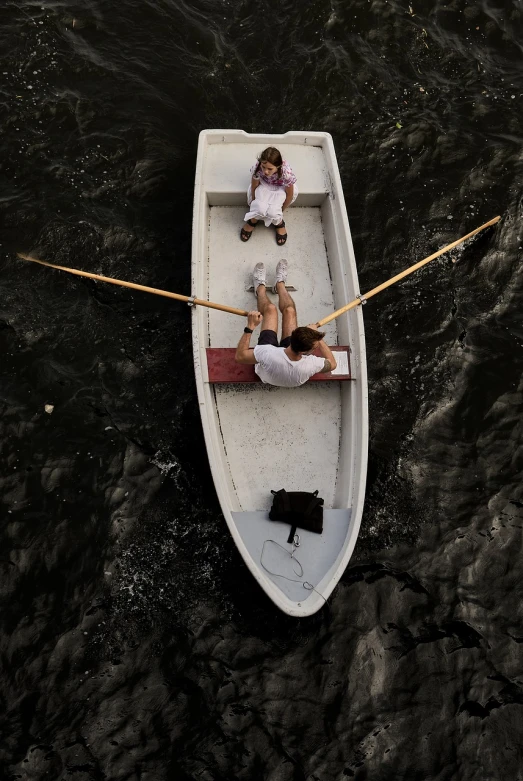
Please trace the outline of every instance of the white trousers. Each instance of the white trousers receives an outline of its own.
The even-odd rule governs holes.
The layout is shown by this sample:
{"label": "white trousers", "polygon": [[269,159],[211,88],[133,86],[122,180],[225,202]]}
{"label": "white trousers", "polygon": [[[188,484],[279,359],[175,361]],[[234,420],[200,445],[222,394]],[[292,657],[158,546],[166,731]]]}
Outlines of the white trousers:
{"label": "white trousers", "polygon": [[[255,200],[252,199],[251,184],[247,191],[247,201],[249,205],[249,210],[245,215],[244,220],[254,219],[263,220],[266,227],[272,225],[279,225],[283,218],[283,214],[282,207],[286,197],[285,189],[281,188],[272,189],[261,181],[255,191]],[[292,204],[298,196],[298,190],[295,183]]]}

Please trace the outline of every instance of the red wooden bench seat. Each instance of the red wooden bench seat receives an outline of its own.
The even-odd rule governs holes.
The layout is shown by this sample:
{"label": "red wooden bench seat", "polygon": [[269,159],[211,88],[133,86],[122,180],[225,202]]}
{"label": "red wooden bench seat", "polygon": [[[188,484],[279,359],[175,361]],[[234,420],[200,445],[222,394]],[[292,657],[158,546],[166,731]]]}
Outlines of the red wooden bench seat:
{"label": "red wooden bench seat", "polygon": [[[212,383],[252,383],[261,381],[255,372],[254,365],[248,365],[236,363],[235,358],[236,348],[206,348],[209,380]],[[343,381],[353,379],[350,372],[350,348],[346,346],[333,346],[329,348],[334,352],[346,352],[349,368],[349,374],[318,373],[312,376],[309,381]],[[313,353],[319,356],[319,349]]]}

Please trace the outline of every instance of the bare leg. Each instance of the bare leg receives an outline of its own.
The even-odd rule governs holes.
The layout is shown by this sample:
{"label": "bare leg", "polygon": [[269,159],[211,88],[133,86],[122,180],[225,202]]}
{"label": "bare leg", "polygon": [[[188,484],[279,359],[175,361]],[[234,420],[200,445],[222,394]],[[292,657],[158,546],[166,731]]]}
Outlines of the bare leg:
{"label": "bare leg", "polygon": [[262,330],[274,330],[277,334],[278,326],[278,317],[277,310],[274,304],[268,299],[265,285],[259,285],[256,290],[258,310],[262,315],[263,319],[262,324]]}
{"label": "bare leg", "polygon": [[273,225],[276,227],[276,232],[279,235],[285,235],[286,229],[283,224],[284,219],[282,206],[286,199],[286,195],[282,190],[279,194],[279,199],[272,203],[267,210],[267,217],[270,218]]}
{"label": "bare leg", "polygon": [[[253,226],[247,222],[245,222],[243,226],[243,230],[247,233],[251,233],[253,230]],[[257,223],[258,220],[255,218],[251,218],[251,219],[253,223]]]}
{"label": "bare leg", "polygon": [[290,336],[297,326],[297,314],[295,304],[292,298],[286,288],[284,282],[278,282],[276,285],[276,289],[279,299],[279,308],[282,314],[282,339]]}

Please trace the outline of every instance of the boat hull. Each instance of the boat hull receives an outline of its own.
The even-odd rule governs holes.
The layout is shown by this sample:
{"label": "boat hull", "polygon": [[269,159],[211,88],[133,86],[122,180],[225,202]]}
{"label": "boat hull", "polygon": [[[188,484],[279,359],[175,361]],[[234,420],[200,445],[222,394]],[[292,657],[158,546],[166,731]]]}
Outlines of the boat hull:
{"label": "boat hull", "polygon": [[[309,383],[297,389],[277,388],[260,384],[214,384],[209,381],[206,349],[236,346],[246,322],[237,316],[194,306],[192,316],[195,375],[202,423],[213,479],[224,516],[234,540],[249,569],[276,606],[295,617],[310,615],[320,609],[341,577],[356,544],[363,508],[367,459],[367,384],[363,320],[360,306],[327,325],[327,343],[350,345],[352,381]],[[193,233],[192,294],[247,310],[255,307],[255,298],[249,290],[253,265],[262,259],[271,275],[279,257],[286,256],[300,324],[315,322],[357,296],[359,290],[354,254],[332,139],[327,133],[288,133],[280,136],[254,135],[235,130],[206,130],[200,134],[195,185]],[[257,226],[247,246],[238,239],[245,211],[249,169],[262,149],[271,144],[278,147],[299,178],[300,196],[285,215],[289,238],[283,250],[275,244],[273,231]],[[287,542],[289,527],[267,519],[273,491],[283,487],[289,490],[318,490],[325,502],[325,521],[322,536],[299,530],[300,546],[295,552]]]}

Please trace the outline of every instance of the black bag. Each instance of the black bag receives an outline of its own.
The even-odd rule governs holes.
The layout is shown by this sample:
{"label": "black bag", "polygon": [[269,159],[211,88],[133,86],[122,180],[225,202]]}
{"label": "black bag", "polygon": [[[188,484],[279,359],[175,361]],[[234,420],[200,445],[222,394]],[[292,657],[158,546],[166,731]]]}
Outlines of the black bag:
{"label": "black bag", "polygon": [[278,491],[270,491],[274,496],[272,507],[269,514],[271,520],[289,523],[292,527],[288,542],[292,542],[297,527],[321,534],[323,530],[323,508],[324,500],[318,497],[318,490],[312,493],[303,491],[295,492],[288,492],[282,489]]}

